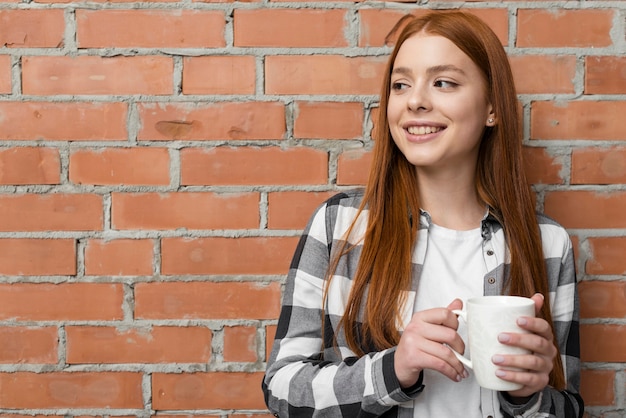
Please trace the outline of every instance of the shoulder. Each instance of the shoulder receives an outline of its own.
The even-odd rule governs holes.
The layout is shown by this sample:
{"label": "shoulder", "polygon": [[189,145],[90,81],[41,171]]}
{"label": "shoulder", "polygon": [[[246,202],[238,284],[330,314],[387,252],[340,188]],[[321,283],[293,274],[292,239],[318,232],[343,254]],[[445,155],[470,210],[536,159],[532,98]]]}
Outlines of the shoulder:
{"label": "shoulder", "polygon": [[337,193],[325,201],[325,205],[328,207],[332,206],[336,206],[352,208],[358,208],[363,200],[364,193],[364,189],[352,189]]}
{"label": "shoulder", "polygon": [[320,204],[313,213],[307,226],[307,230],[314,231],[320,231],[324,230],[328,236],[333,236],[336,224],[342,225],[352,221],[358,212],[361,203],[365,192],[361,189],[351,189],[344,191],[338,192]]}
{"label": "shoulder", "polygon": [[350,217],[354,217],[354,215],[359,208],[363,199],[364,193],[363,189],[352,189],[337,193],[329,198],[320,205],[316,211],[317,216],[323,215],[327,220],[332,219],[342,218],[346,216]]}
{"label": "shoulder", "polygon": [[563,255],[572,249],[572,245],[570,237],[566,229],[557,222],[557,221],[542,213],[537,213],[537,220],[540,230],[542,242],[544,249],[549,248],[555,250],[559,250]]}

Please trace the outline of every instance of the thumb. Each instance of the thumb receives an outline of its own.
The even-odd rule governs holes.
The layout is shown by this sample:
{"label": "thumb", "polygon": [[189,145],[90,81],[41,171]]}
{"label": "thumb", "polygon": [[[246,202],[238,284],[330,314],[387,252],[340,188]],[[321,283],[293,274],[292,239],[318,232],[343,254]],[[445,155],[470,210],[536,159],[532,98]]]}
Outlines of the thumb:
{"label": "thumb", "polygon": [[544,303],[544,298],[543,294],[539,293],[536,293],[530,298],[534,301],[535,305],[535,311],[537,315],[540,311]]}
{"label": "thumb", "polygon": [[455,299],[447,306],[447,309],[452,310],[459,310],[463,308],[463,303],[459,298]]}

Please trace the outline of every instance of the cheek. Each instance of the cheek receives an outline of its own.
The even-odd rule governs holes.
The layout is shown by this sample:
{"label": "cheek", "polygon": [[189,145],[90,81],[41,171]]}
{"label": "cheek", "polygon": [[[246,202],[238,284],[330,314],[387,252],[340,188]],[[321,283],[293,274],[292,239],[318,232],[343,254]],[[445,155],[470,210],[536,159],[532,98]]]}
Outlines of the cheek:
{"label": "cheek", "polygon": [[389,121],[390,122],[399,120],[401,112],[401,107],[400,103],[396,100],[391,99],[388,101],[387,110],[387,117]]}
{"label": "cheek", "polygon": [[486,104],[481,101],[466,101],[462,106],[457,106],[452,110],[459,120],[478,127],[484,127],[487,120],[488,113],[486,110]]}

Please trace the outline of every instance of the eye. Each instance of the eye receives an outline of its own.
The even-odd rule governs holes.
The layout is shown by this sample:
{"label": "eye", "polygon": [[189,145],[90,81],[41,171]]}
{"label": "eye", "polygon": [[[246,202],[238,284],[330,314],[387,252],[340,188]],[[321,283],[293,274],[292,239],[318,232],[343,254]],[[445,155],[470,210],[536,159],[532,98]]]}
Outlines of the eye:
{"label": "eye", "polygon": [[395,91],[400,91],[405,90],[410,87],[409,86],[409,85],[405,83],[400,81],[396,81],[391,83],[391,89]]}
{"label": "eye", "polygon": [[433,83],[435,87],[447,89],[456,87],[458,84],[454,82],[447,80],[437,80]]}

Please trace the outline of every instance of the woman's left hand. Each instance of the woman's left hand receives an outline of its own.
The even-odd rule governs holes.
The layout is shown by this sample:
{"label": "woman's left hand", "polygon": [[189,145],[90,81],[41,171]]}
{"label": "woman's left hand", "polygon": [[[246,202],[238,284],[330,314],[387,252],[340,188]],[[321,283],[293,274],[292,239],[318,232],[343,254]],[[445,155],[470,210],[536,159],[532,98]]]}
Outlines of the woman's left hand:
{"label": "woman's left hand", "polygon": [[[552,328],[546,320],[540,318],[520,317],[518,321],[518,326],[528,331],[528,334],[516,333],[503,333],[499,335],[499,340],[502,344],[524,348],[530,351],[530,354],[522,355],[496,355],[492,360],[497,366],[521,369],[521,371],[515,371],[499,369],[496,373],[501,379],[522,384],[522,388],[508,393],[510,398],[516,403],[522,403],[526,398],[543,389],[548,385],[550,373],[553,367],[553,360],[557,354],[557,350],[554,344]],[[535,303],[535,311],[539,313],[544,301],[543,295],[535,294],[532,298]]]}

